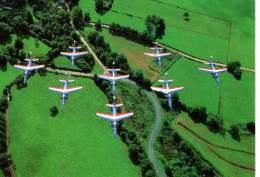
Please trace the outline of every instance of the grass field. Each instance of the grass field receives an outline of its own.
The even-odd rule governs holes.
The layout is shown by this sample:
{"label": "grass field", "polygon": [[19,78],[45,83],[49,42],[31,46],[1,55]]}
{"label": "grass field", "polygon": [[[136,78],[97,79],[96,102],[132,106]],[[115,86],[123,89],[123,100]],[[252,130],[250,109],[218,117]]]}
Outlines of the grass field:
{"label": "grass field", "polygon": [[[216,82],[209,73],[203,72],[197,69],[200,67],[205,67],[206,65],[195,62],[185,58],[180,58],[168,71],[168,78],[175,80],[169,85],[173,87],[180,86],[184,86],[184,90],[178,92],[180,97],[180,101],[184,103],[188,106],[204,106],[207,108],[207,112],[210,112],[214,114],[218,114],[220,117],[224,119],[224,124],[225,128],[229,128],[229,126],[233,124],[238,122],[245,123],[255,120],[255,101],[254,103],[255,95],[255,86],[254,88],[255,77],[254,73],[250,72],[243,71],[242,77],[241,81],[236,80],[230,73],[226,72],[219,75],[220,79],[220,87]],[[163,85],[157,81],[154,85]],[[163,75],[159,78],[164,79],[166,75]]]}
{"label": "grass field", "polygon": [[[152,82],[156,80],[161,74],[175,59],[172,55],[168,57],[163,58],[162,67],[161,69],[158,65],[158,63],[155,59],[155,58],[144,55],[144,52],[154,52],[154,50],[150,50],[150,46],[145,46],[136,42],[125,39],[124,37],[116,36],[111,35],[107,29],[102,29],[102,31],[98,31],[100,35],[104,36],[105,42],[109,43],[110,47],[113,52],[117,52],[119,54],[123,54],[127,57],[129,65],[134,69],[142,69],[145,77],[149,78]],[[95,31],[95,27],[85,27],[84,30],[85,34],[88,34]]]}
{"label": "grass field", "polygon": [[[70,87],[82,85],[83,89],[79,92],[71,93],[64,109],[61,109],[61,103],[60,94],[48,91],[48,86],[60,87],[63,85],[58,80],[64,78],[64,75],[47,74],[47,76],[40,76],[37,72],[33,77],[28,80],[28,86],[22,90],[13,89],[12,94],[13,98],[9,106],[10,144],[10,150],[16,169],[17,176],[109,176],[141,176],[140,168],[133,165],[128,155],[128,150],[126,146],[119,137],[114,140],[110,122],[96,117],[95,112],[110,112],[109,108],[104,105],[107,103],[107,98],[95,85],[93,80],[74,77],[69,78],[75,78],[75,82],[70,83]],[[59,113],[54,117],[50,117],[50,106],[57,106]]]}
{"label": "grass field", "polygon": [[[43,43],[39,40],[38,41],[39,46],[38,44],[38,46],[36,45],[35,38],[34,38],[30,36],[26,37],[22,37],[22,39],[24,46],[23,50],[27,53],[32,52],[32,57],[34,58],[39,57],[48,53],[48,52],[51,48],[50,47]],[[14,45],[15,41],[15,40],[17,37],[17,35],[12,33],[11,38],[12,36],[11,45]]]}
{"label": "grass field", "polygon": [[254,176],[254,172],[249,170],[237,167],[230,164],[221,159],[212,152],[210,150],[208,147],[209,146],[219,154],[223,157],[228,160],[245,166],[254,167],[254,156],[246,154],[240,152],[230,151],[222,149],[209,145],[203,141],[199,139],[188,131],[176,123],[177,120],[181,122],[195,132],[205,139],[217,145],[243,150],[250,152],[254,152],[255,138],[251,136],[249,137],[241,137],[241,141],[239,143],[231,138],[230,134],[226,133],[224,137],[218,134],[213,133],[208,130],[205,125],[201,124],[196,124],[190,119],[186,113],[182,113],[173,121],[172,125],[182,137],[188,141],[201,153],[204,158],[208,160],[218,169],[226,176]]}
{"label": "grass field", "polygon": [[59,56],[57,57],[53,60],[56,67],[68,68],[71,69],[79,71],[82,69],[79,69],[75,64],[73,68],[71,66],[71,61],[69,57],[63,56]]}
{"label": "grass field", "polygon": [[[254,1],[252,0],[248,1],[244,0],[226,2],[217,0],[209,1],[198,1],[200,0],[191,1],[187,0],[183,1],[175,1],[165,0],[153,1],[149,0],[133,1],[123,0],[114,2],[111,10],[101,15],[95,11],[94,0],[87,3],[83,0],[79,0],[79,6],[85,11],[90,11],[92,21],[96,21],[101,18],[101,22],[109,24],[114,22],[124,26],[129,26],[142,32],[145,28],[144,21],[147,15],[158,15],[165,20],[166,26],[165,36],[161,39],[158,39],[158,41],[194,56],[208,60],[212,54],[214,56],[216,61],[224,63],[228,61],[234,61],[239,60],[242,64],[243,67],[254,68],[255,49],[254,44],[254,23],[255,19],[254,12]],[[188,11],[190,20],[189,22],[183,20],[183,14]],[[230,30],[230,24],[231,26],[231,36],[229,34]],[[230,36],[230,49],[229,46],[229,36]],[[221,18],[226,20],[216,19]],[[206,14],[206,15],[199,14],[201,13]]]}
{"label": "grass field", "polygon": [[7,63],[6,68],[4,66],[4,70],[0,66],[0,76],[1,80],[0,85],[0,92],[2,95],[3,88],[4,90],[5,86],[14,81],[14,80],[18,75],[23,73],[23,71],[17,69],[12,66],[11,64]]}

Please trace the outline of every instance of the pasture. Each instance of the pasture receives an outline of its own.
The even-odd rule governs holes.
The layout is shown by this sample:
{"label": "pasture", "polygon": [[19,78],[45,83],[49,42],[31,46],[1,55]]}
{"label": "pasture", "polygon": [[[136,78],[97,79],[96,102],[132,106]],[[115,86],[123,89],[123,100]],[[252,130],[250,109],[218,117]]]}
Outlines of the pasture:
{"label": "pasture", "polygon": [[[51,48],[39,40],[30,36],[21,36],[21,38],[23,42],[24,46],[23,50],[27,53],[32,52],[32,57],[35,58],[40,57],[48,53],[48,52]],[[15,41],[15,40],[17,37],[17,35],[12,33],[11,38],[12,36],[11,45],[14,45]],[[40,60],[39,61],[40,63]]]}
{"label": "pasture", "polygon": [[[64,79],[65,75],[58,75],[47,73],[46,75],[37,73],[28,80],[28,86],[22,90],[13,89],[12,94],[13,98],[9,106],[10,144],[10,151],[14,163],[16,167],[17,176],[89,176],[93,177],[98,176],[141,176],[140,168],[132,164],[128,154],[128,149],[118,136],[114,140],[110,122],[97,117],[94,112],[110,112],[109,108],[105,106],[107,99],[103,92],[94,84],[93,80],[77,77],[68,77],[76,81],[69,84],[70,87],[83,85],[83,89],[77,92],[70,94],[64,109],[61,109],[61,103],[60,94],[49,91],[47,86],[62,87],[62,83],[57,80]],[[58,114],[54,117],[50,117],[50,107],[57,106],[58,110]]]}
{"label": "pasture", "polygon": [[208,146],[211,148],[227,160],[234,162],[238,164],[254,168],[254,156],[239,152],[218,148],[208,144],[197,137],[187,130],[181,126],[177,124],[177,120],[181,122],[185,125],[203,138],[214,144],[221,146],[242,150],[249,152],[254,152],[255,139],[253,136],[247,137],[242,136],[240,142],[232,139],[229,133],[226,133],[224,136],[210,132],[205,125],[201,124],[197,124],[192,121],[186,113],[181,113],[172,123],[173,126],[182,138],[186,139],[190,143],[191,143],[194,148],[200,152],[203,157],[209,161],[226,176],[253,176],[255,175],[254,171],[249,170],[234,166],[227,162],[221,159],[208,148]]}
{"label": "pasture", "polygon": [[[109,33],[110,32],[106,29],[102,29],[102,31],[98,31],[101,36],[104,36],[105,42],[109,43],[110,47],[113,52],[117,52],[119,54],[123,54],[127,57],[129,65],[134,69],[142,69],[145,77],[149,78],[152,82],[156,80],[162,73],[167,67],[169,67],[172,63],[178,56],[173,55],[173,54],[168,57],[164,57],[162,60],[162,68],[158,67],[158,63],[154,57],[150,57],[143,54],[146,52],[153,52],[155,51],[150,49],[151,46],[146,46],[124,38],[125,37],[115,36]],[[95,31],[95,27],[85,27],[84,30],[84,34],[88,34]]]}
{"label": "pasture", "polygon": [[1,66],[0,69],[0,76],[1,80],[0,85],[0,92],[2,95],[2,92],[6,85],[7,85],[14,81],[16,77],[20,74],[23,74],[23,71],[21,70],[19,70],[15,68],[9,63],[8,62],[6,66]]}
{"label": "pasture", "polygon": [[[186,58],[182,57],[176,62],[172,66],[168,71],[168,78],[174,80],[169,87],[184,86],[184,90],[178,92],[180,97],[180,101],[184,103],[188,106],[204,106],[207,108],[207,112],[219,115],[220,117],[224,119],[224,127],[228,129],[230,125],[241,122],[242,123],[247,123],[255,120],[255,101],[254,103],[255,95],[255,86],[254,88],[255,77],[254,73],[245,71],[243,71],[242,78],[240,81],[236,80],[230,73],[226,72],[219,74],[220,82],[219,86],[210,74],[199,70],[198,67],[207,67],[206,65],[196,62],[190,60]],[[153,84],[156,86],[164,86],[157,81]],[[166,75],[163,75],[159,78],[164,79]]]}
{"label": "pasture", "polygon": [[72,69],[71,65],[71,61],[69,57],[63,56],[61,55],[59,56],[55,58],[54,57],[53,63],[54,61],[54,66],[57,67],[62,68],[66,68],[75,70],[79,71],[82,70],[78,68],[77,65],[74,64],[74,66]]}
{"label": "pasture", "polygon": [[[165,34],[162,38],[157,39],[158,41],[191,55],[207,60],[209,60],[211,55],[214,56],[216,61],[226,63],[229,61],[235,61],[239,60],[242,64],[242,66],[254,69],[254,60],[255,56],[254,51],[255,50],[254,43],[255,36],[254,31],[255,18],[254,13],[254,0],[249,1],[243,0],[228,2],[215,0],[206,2],[197,0],[191,2],[187,0],[183,1],[175,1],[165,0],[153,1],[149,0],[131,1],[127,0],[115,1],[110,11],[98,14],[95,10],[94,0],[87,3],[83,0],[79,0],[79,7],[82,7],[83,12],[90,11],[91,21],[95,22],[100,18],[102,23],[109,24],[113,22],[118,23],[123,26],[129,26],[140,31],[145,29],[144,21],[147,15],[158,15],[165,20],[166,27]],[[188,11],[190,21],[185,21],[183,15]]]}

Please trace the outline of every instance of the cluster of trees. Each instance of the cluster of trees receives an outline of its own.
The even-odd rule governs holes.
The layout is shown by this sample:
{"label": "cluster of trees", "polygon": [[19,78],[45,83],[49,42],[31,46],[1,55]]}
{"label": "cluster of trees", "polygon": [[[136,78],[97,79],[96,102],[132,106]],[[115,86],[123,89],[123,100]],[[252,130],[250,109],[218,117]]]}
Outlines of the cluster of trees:
{"label": "cluster of trees", "polygon": [[[159,150],[162,154],[164,157],[162,161],[165,167],[165,171],[167,175],[168,176],[172,177],[173,176],[214,176],[214,171],[216,171],[212,165],[210,164],[206,164],[200,160],[200,159],[194,152],[194,151],[189,143],[183,140],[179,135],[179,134],[172,129],[170,124],[166,121],[164,121],[164,122],[158,136],[157,137],[158,142],[160,143],[160,147]],[[177,153],[173,153],[173,151],[177,151]]]}
{"label": "cluster of trees", "polygon": [[[128,147],[129,151],[129,156],[133,162],[135,164],[140,166],[141,167],[142,175],[146,177],[153,177],[155,176],[155,172],[151,163],[144,149],[144,148],[143,144],[139,141],[139,136],[146,138],[150,131],[146,131],[147,129],[146,125],[143,125],[145,121],[139,122],[137,121],[139,120],[133,120],[135,121],[130,124],[134,126],[122,126],[122,120],[120,123],[119,121],[118,132],[123,142],[125,142]],[[105,80],[99,79],[97,75],[94,76],[94,81],[99,88],[105,93],[110,103],[113,101],[113,94],[110,82]],[[155,115],[144,115],[144,113],[138,113],[138,110],[144,112],[144,109],[142,109],[138,102],[129,103],[129,102],[125,105],[129,110],[129,106],[130,108],[135,110],[135,115],[137,114],[141,115],[140,118],[142,117],[146,117],[151,120],[154,116]],[[140,97],[138,98],[139,102],[143,102],[143,95],[139,92]],[[141,132],[142,130],[142,133],[137,134],[134,128],[130,128],[130,127],[134,127],[140,131]],[[126,87],[124,94],[129,95],[129,94],[128,90],[130,89]],[[120,109],[118,109],[118,112],[120,112]],[[128,100],[131,102],[131,99]],[[148,124],[148,121],[145,122]],[[150,125],[152,124],[150,121]]]}
{"label": "cluster of trees", "polygon": [[114,1],[115,0],[95,0],[95,8],[98,13],[105,11],[109,11],[112,7],[112,5]]}
{"label": "cluster of trees", "polygon": [[87,26],[90,21],[91,21],[90,12],[85,12],[83,16],[83,14],[82,9],[81,11],[80,7],[77,6],[73,8],[72,13],[72,19],[74,24],[76,28],[80,28],[80,29],[85,26]]}
{"label": "cluster of trees", "polygon": [[147,27],[146,33],[152,36],[150,37],[155,39],[163,35],[164,35],[165,25],[164,20],[158,16],[154,15],[148,15],[145,21],[146,29]]}
{"label": "cluster of trees", "polygon": [[104,41],[104,36],[100,36],[98,32],[93,32],[89,34],[87,39],[94,47],[94,51],[100,59],[104,65],[108,66],[106,67],[111,67],[113,66],[113,62],[115,62],[115,67],[117,68],[121,68],[121,71],[118,73],[125,74],[130,74],[130,78],[143,85],[147,87],[148,89],[151,85],[151,81],[143,76],[143,71],[139,69],[135,70],[130,67],[127,61],[127,58],[122,54],[118,54],[114,52],[112,52],[110,47],[109,44]]}
{"label": "cluster of trees", "polygon": [[240,68],[241,67],[241,63],[239,61],[235,61],[233,62],[228,62],[227,66],[228,68],[228,72],[232,73],[237,80],[241,80],[242,72]]}
{"label": "cluster of trees", "polygon": [[126,39],[136,40],[140,41],[140,42],[149,44],[155,40],[155,37],[148,32],[150,31],[138,32],[137,30],[133,29],[132,28],[128,26],[124,27],[125,26],[121,26],[118,24],[113,23],[109,25],[109,32],[113,35],[117,35],[122,36],[128,38]]}
{"label": "cluster of trees", "polygon": [[[10,38],[10,34],[12,30],[10,29],[9,25],[2,21],[2,23],[0,20],[0,40],[5,40],[9,38]],[[2,18],[1,20],[3,20]]]}
{"label": "cluster of trees", "polygon": [[189,13],[187,12],[185,12],[183,16],[184,20],[189,21],[190,21],[189,17]]}

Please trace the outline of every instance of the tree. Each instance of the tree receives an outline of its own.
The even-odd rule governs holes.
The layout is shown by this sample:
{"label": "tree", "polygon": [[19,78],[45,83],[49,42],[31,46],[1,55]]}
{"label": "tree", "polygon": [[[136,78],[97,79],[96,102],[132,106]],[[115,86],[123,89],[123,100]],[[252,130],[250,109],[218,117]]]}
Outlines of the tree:
{"label": "tree", "polygon": [[135,75],[137,82],[138,82],[142,83],[144,79],[143,74],[143,73],[142,69],[137,69],[136,71],[136,75]]}
{"label": "tree", "polygon": [[31,14],[28,10],[27,16],[27,20],[28,24],[34,24],[34,22]]}
{"label": "tree", "polygon": [[101,30],[102,28],[100,18],[95,24],[96,31],[97,30]]}
{"label": "tree", "polygon": [[19,51],[19,58],[22,59],[26,58],[26,52],[22,49],[20,50]]}
{"label": "tree", "polygon": [[11,56],[15,56],[15,50],[14,46],[13,46],[9,44],[7,44],[5,48],[6,52],[7,55]]}
{"label": "tree", "polygon": [[5,22],[0,22],[0,39],[3,39],[1,40],[9,38],[10,36],[11,29],[10,28],[8,25],[9,24],[3,23]]}
{"label": "tree", "polygon": [[210,113],[208,116],[207,121],[206,123],[210,130],[214,132],[218,132],[222,130],[223,130],[223,121],[224,123],[223,119],[220,118],[216,115]]}
{"label": "tree", "polygon": [[227,64],[228,70],[228,72],[232,73],[237,80],[240,80],[242,75],[242,72],[240,68],[241,67],[241,63],[238,61],[233,61],[235,62],[230,62]]}
{"label": "tree", "polygon": [[1,51],[0,53],[0,64],[1,66],[5,65],[7,61],[6,60],[5,56]]}
{"label": "tree", "polygon": [[138,161],[138,159],[139,147],[135,144],[131,143],[129,146],[129,155],[132,160],[136,162]]}
{"label": "tree", "polygon": [[85,12],[84,15],[84,21],[85,23],[89,23],[91,21],[90,12]]}
{"label": "tree", "polygon": [[80,28],[81,27],[83,23],[83,19],[82,10],[78,7],[77,6],[73,8],[72,15],[72,19],[74,24],[76,28]]}
{"label": "tree", "polygon": [[250,122],[248,123],[247,124],[247,129],[253,134],[255,134],[255,123],[254,122]]}
{"label": "tree", "polygon": [[104,2],[103,1],[105,0],[95,0],[95,7],[97,8],[95,8],[97,12],[99,12],[103,10],[103,6]]}
{"label": "tree", "polygon": [[51,115],[53,117],[57,115],[58,114],[58,110],[56,106],[52,106],[50,109]]}
{"label": "tree", "polygon": [[154,34],[156,38],[164,34],[165,26],[164,20],[158,16],[152,15],[153,16],[149,15],[148,15],[145,21],[145,24],[148,31],[149,32]]}
{"label": "tree", "polygon": [[193,120],[193,121],[197,122],[206,123],[207,116],[208,116],[206,112],[207,111],[206,107],[191,107],[193,108],[188,108],[188,112],[190,116]]}
{"label": "tree", "polygon": [[2,96],[1,100],[0,98],[0,112],[6,113],[5,112],[8,106],[8,102],[6,97],[5,96]]}
{"label": "tree", "polygon": [[239,131],[239,127],[236,125],[231,125],[230,128],[229,133],[231,134],[232,138],[237,140],[240,141]]}
{"label": "tree", "polygon": [[24,45],[22,40],[20,38],[16,38],[14,46],[16,51],[17,54],[21,48],[22,50],[24,46]]}

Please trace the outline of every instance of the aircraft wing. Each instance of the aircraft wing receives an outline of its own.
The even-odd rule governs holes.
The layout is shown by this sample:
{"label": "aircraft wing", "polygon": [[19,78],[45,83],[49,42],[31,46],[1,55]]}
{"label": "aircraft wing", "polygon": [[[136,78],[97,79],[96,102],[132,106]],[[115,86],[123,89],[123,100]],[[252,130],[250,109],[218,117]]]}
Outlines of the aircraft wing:
{"label": "aircraft wing", "polygon": [[31,71],[38,69],[44,68],[46,66],[44,65],[31,65],[33,66],[28,66],[30,67],[26,70]]}
{"label": "aircraft wing", "polygon": [[169,89],[171,94],[172,93],[173,93],[181,90],[185,88],[182,86],[180,87],[170,87]]}
{"label": "aircraft wing", "polygon": [[84,87],[81,86],[77,87],[73,87],[64,89],[64,88],[50,87],[49,86],[49,90],[50,90],[54,92],[56,92],[62,94],[66,94],[74,92],[79,90],[83,88]]}
{"label": "aircraft wing", "polygon": [[117,75],[119,76],[115,76],[115,81],[118,81],[119,80],[128,78],[130,75]]}
{"label": "aircraft wing", "polygon": [[107,75],[98,75],[99,77],[106,80],[113,81],[113,76]]}
{"label": "aircraft wing", "polygon": [[160,92],[167,94],[168,92],[167,88],[161,87],[159,87],[151,86],[151,89],[155,91]]}
{"label": "aircraft wing", "polygon": [[115,121],[113,120],[119,121],[130,117],[133,116],[134,112],[128,112],[130,113],[125,113],[115,114],[115,117],[114,114],[100,113],[96,113],[97,116],[102,118],[105,119],[109,120],[110,121]]}
{"label": "aircraft wing", "polygon": [[72,57],[75,56],[79,56],[87,54],[89,52],[85,51],[87,52],[73,52],[75,53],[71,52],[60,52],[61,55]]}
{"label": "aircraft wing", "polygon": [[144,53],[145,55],[155,57],[163,57],[168,56],[172,53],[158,53],[160,54],[154,53]]}
{"label": "aircraft wing", "polygon": [[211,73],[219,73],[227,71],[227,68],[223,68],[212,70],[214,69],[208,68],[199,68],[199,70]]}
{"label": "aircraft wing", "polygon": [[27,67],[27,65],[14,65],[15,68],[20,69],[26,71]]}

